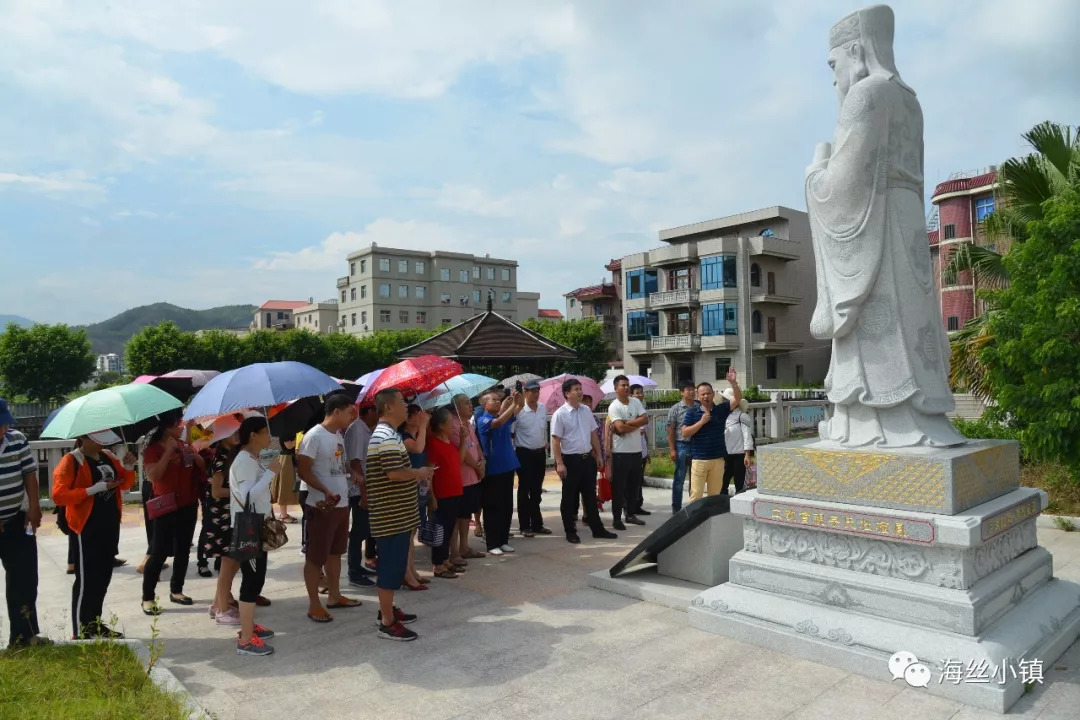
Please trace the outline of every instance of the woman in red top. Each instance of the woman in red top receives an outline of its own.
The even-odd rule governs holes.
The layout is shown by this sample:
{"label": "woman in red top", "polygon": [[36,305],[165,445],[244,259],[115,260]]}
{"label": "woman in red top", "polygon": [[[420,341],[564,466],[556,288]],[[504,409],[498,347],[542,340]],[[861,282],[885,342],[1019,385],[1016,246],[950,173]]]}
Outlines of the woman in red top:
{"label": "woman in red top", "polygon": [[450,409],[441,406],[433,412],[428,432],[427,445],[427,460],[435,469],[433,479],[433,492],[437,502],[435,521],[444,529],[444,540],[442,545],[432,548],[433,573],[438,578],[455,579],[466,568],[462,565],[455,565],[449,562],[452,536],[459,512],[459,506],[463,493],[461,465],[466,453],[466,435],[463,430],[453,437]]}
{"label": "woman in red top", "polygon": [[151,554],[143,575],[142,608],[146,615],[158,615],[162,611],[156,600],[156,586],[167,557],[172,554],[174,562],[170,584],[170,602],[187,606],[193,605],[193,599],[182,594],[197,517],[200,485],[206,471],[205,460],[181,439],[181,415],[175,412],[162,416],[160,425],[154,432],[143,455],[144,469],[152,484],[154,497],[174,496],[176,509],[154,519]]}

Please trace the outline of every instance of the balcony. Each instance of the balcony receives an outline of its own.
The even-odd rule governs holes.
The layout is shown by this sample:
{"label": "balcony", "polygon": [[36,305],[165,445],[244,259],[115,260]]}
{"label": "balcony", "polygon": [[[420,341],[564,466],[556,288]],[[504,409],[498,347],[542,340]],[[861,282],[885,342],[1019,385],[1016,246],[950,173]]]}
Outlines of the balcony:
{"label": "balcony", "polygon": [[337,288],[343,288],[348,287],[350,279],[348,275],[337,279]]}
{"label": "balcony", "polygon": [[694,264],[698,258],[698,249],[695,243],[679,243],[666,247],[662,247],[648,251],[648,265],[653,266],[661,266],[675,264]]}
{"label": "balcony", "polygon": [[750,256],[766,255],[788,261],[800,259],[802,251],[802,243],[771,237],[756,236],[749,238]]}
{"label": "balcony", "polygon": [[649,342],[651,350],[656,351],[681,350],[691,350],[701,347],[701,336],[697,334],[682,334],[680,335],[664,335],[651,338]]}
{"label": "balcony", "polygon": [[782,295],[774,293],[757,291],[752,291],[750,297],[751,303],[762,303],[786,305],[797,305],[802,302],[802,298],[797,296]]}
{"label": "balcony", "polygon": [[699,304],[699,291],[696,289],[684,289],[653,293],[649,295],[649,308],[659,308],[675,306],[682,307]]}
{"label": "balcony", "polygon": [[716,335],[702,336],[701,341],[701,350],[738,350],[740,347],[740,339],[738,335],[728,335]]}

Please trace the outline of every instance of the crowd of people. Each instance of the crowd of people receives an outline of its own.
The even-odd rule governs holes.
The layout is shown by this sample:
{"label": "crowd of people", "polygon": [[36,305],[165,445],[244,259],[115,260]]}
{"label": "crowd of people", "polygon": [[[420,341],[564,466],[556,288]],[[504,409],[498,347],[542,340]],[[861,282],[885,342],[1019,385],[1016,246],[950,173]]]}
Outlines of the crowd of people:
{"label": "crowd of people", "polygon": [[[610,482],[611,528],[646,524],[642,487],[649,456],[644,430],[649,421],[642,389],[619,375],[605,423],[598,420],[579,380],[568,378],[561,387],[566,401],[549,417],[536,381],[488,391],[477,400],[459,394],[446,406],[424,411],[391,388],[378,393],[371,404],[357,406],[346,393],[327,395],[322,420],[294,438],[272,438],[267,417],[252,412],[227,417],[211,445],[199,451],[186,441],[181,413],[164,414],[136,457],[109,429],[82,436],[54,470],[52,489],[58,523],[69,539],[69,572],[74,575],[71,603],[74,637],[122,638],[102,620],[105,598],[116,566],[124,492],[134,487],[141,462],[147,547],[142,564],[142,612],[153,617],[163,612],[156,589],[171,557],[168,603],[189,606],[195,601],[184,592],[191,548],[195,546],[200,576],[218,575],[208,616],[219,625],[237,627],[236,653],[259,656],[271,654],[273,631],[255,621],[256,608],[272,605],[262,593],[268,566],[268,548],[260,541],[240,552],[238,516],[254,513],[277,522],[297,522],[287,513],[292,500],[301,506],[300,542],[310,621],[329,624],[337,611],[360,607],[361,602],[342,593],[342,578],[353,587],[376,587],[378,600],[375,623],[379,637],[396,641],[416,640],[417,633],[406,626],[418,619],[396,605],[399,590],[426,591],[432,579],[417,572],[417,554],[428,548],[432,578],[452,581],[467,572],[470,560],[511,554],[516,475],[518,531],[523,538],[552,534],[540,509],[549,448],[562,486],[560,514],[566,541],[580,544],[579,519],[597,539],[616,539],[601,518],[597,474]],[[742,492],[753,446],[752,426],[733,370],[719,406],[710,383],[687,384],[668,414],[668,444],[675,466],[672,511],[680,511],[686,474],[690,475],[690,501],[727,491],[729,480]],[[13,646],[44,643],[36,620],[37,548],[34,533],[41,523],[36,461],[4,402],[0,402],[0,545]],[[484,540],[484,550],[473,549],[469,534]],[[238,594],[232,594],[237,573],[242,575]],[[123,458],[106,449],[124,447]],[[281,454],[266,453],[275,443]]]}

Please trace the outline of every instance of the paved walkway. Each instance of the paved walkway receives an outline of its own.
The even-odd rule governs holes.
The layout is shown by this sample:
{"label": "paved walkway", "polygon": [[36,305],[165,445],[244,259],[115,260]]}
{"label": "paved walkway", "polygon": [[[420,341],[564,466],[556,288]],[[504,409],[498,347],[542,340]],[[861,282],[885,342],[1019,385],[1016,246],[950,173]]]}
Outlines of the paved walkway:
{"label": "paved walkway", "polygon": [[[570,546],[560,534],[534,539],[514,538],[517,555],[473,561],[467,574],[456,581],[434,580],[428,593],[402,593],[399,604],[418,615],[419,642],[403,644],[377,640],[374,629],[375,593],[350,592],[364,601],[363,608],[336,611],[334,623],[319,626],[305,618],[306,600],[296,542],[272,554],[266,592],[274,606],[260,610],[259,620],[276,630],[275,655],[269,659],[238,657],[234,652],[229,629],[217,627],[206,615],[214,581],[190,576],[184,590],[198,602],[192,609],[168,604],[157,624],[165,644],[162,661],[206,709],[221,718],[311,717],[445,720],[636,718],[828,718],[852,717],[977,720],[999,716],[928,695],[897,682],[887,684],[688,628],[685,614],[586,587],[587,573],[610,566],[665,518],[670,496],[664,490],[646,489],[647,507],[654,511],[647,528],[633,528],[615,541],[594,541],[584,533],[582,545]],[[1047,682],[1019,702],[1011,715],[1042,720],[1075,720],[1080,714],[1080,647],[1079,643],[1046,672]],[[116,572],[107,605],[130,637],[150,638],[150,620],[139,612],[140,578],[133,570],[145,546],[140,514],[134,509],[125,514],[120,553],[133,563]],[[44,630],[54,638],[69,635],[70,577],[65,575],[66,539],[50,526],[41,532],[40,608]],[[1080,534],[1040,529],[1040,542],[1054,554],[1056,575],[1080,581]],[[558,484],[549,478],[543,506],[549,526],[557,530]],[[167,597],[167,576],[158,592]]]}

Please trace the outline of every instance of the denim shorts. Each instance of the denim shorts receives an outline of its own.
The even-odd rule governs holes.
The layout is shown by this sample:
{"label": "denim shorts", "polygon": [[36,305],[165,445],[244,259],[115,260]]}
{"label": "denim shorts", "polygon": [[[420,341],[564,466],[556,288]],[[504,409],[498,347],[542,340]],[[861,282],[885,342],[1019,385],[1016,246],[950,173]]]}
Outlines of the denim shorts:
{"label": "denim shorts", "polygon": [[377,578],[376,586],[380,589],[397,591],[402,586],[408,565],[409,551],[412,540],[412,531],[384,537],[375,538],[378,551]]}

